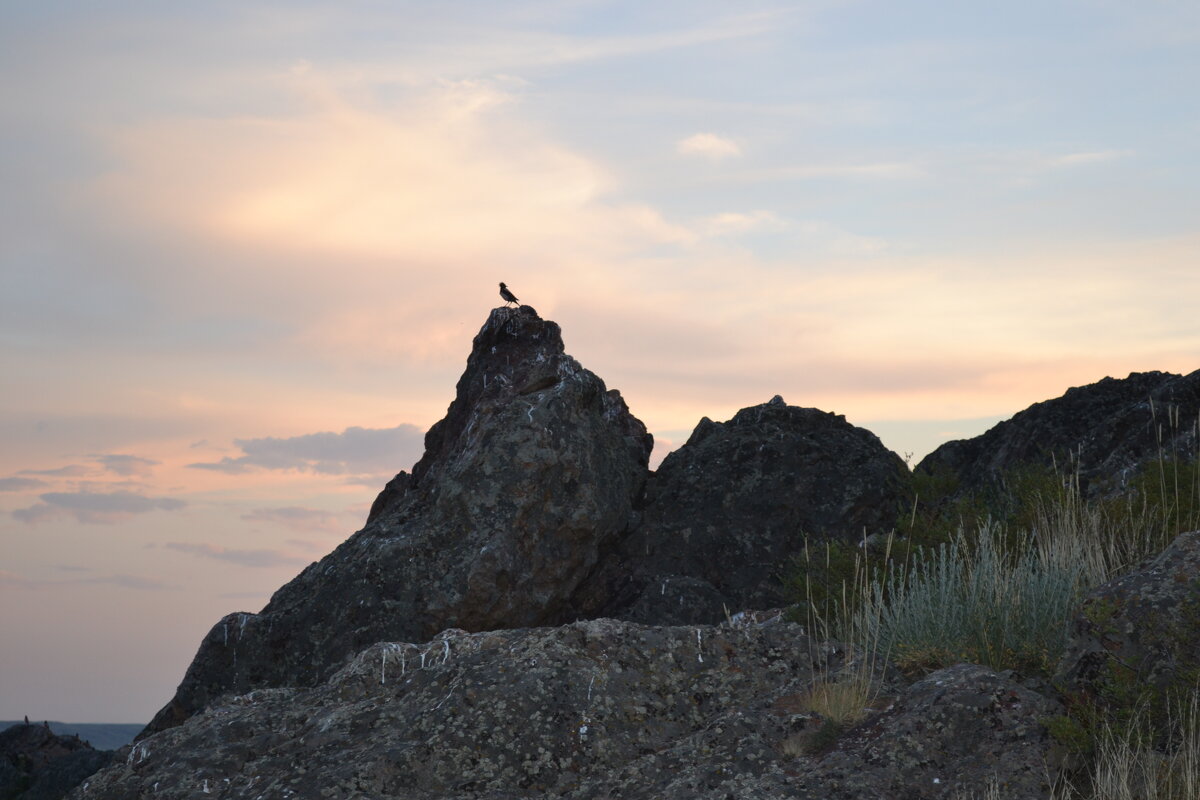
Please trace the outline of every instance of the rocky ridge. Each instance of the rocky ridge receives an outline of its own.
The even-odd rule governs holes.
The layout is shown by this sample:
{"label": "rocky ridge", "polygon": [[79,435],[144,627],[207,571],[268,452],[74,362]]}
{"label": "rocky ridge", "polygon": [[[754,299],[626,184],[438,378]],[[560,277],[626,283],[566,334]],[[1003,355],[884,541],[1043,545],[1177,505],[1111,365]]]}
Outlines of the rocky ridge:
{"label": "rocky ridge", "polygon": [[1019,468],[1057,466],[1065,472],[1077,472],[1082,490],[1092,494],[1120,490],[1144,465],[1160,457],[1194,459],[1198,451],[1198,419],[1200,415],[1200,369],[1187,375],[1158,372],[1134,373],[1123,379],[1106,378],[1088,386],[1071,388],[1061,397],[1037,403],[975,438],[946,442],[923,459],[914,470],[920,473],[952,476],[964,490],[998,487],[1006,477]]}
{"label": "rocky ridge", "polygon": [[[995,785],[1009,798],[1046,798],[1057,755],[1044,722],[1062,712],[1055,690],[971,664],[952,667],[911,682],[833,642],[816,641],[775,613],[746,613],[779,603],[773,569],[802,546],[804,534],[850,541],[887,529],[909,494],[907,469],[871,434],[826,411],[791,407],[778,397],[720,424],[703,419],[686,445],[648,472],[649,436],[616,392],[565,354],[558,326],[526,307],[495,309],[479,333],[446,417],[428,432],[424,458],[383,488],[363,529],[276,593],[262,613],[229,615],[210,630],[178,691],[120,763],[91,778],[75,798],[142,796],[480,798],[959,798]],[[1185,408],[1192,378],[1152,373],[1074,390],[974,440],[949,445],[929,464],[993,474],[1056,451],[1048,444],[1071,441],[1088,479],[1097,483],[1147,453],[1140,391]],[[809,695],[815,686],[852,679],[866,668],[881,691],[865,721],[833,738]],[[1123,597],[1159,597],[1159,590],[1137,582],[1113,589]],[[1092,654],[1112,644],[1089,645],[1081,623],[1072,652]],[[1188,584],[1179,606],[1200,605],[1200,587]],[[1195,445],[1184,431],[1172,444]]]}

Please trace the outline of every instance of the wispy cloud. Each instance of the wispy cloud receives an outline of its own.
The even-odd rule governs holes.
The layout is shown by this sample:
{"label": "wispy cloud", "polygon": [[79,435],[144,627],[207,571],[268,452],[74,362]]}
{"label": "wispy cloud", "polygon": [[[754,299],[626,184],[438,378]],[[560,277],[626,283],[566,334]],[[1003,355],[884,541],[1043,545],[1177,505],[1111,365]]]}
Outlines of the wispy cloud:
{"label": "wispy cloud", "polygon": [[40,579],[32,578],[12,572],[0,570],[0,586],[7,586],[13,588],[38,588],[89,585],[110,586],[147,591],[159,591],[174,588],[168,584],[158,580],[127,574],[115,574],[87,577],[63,579]]}
{"label": "wispy cloud", "polygon": [[758,210],[749,212],[727,212],[708,217],[697,226],[704,235],[712,237],[734,237],[759,234],[773,234],[786,236],[790,246],[796,251],[808,251],[812,250],[837,256],[866,256],[875,255],[886,250],[888,246],[886,241],[878,237],[863,236],[849,232],[829,222],[821,220],[787,220],[768,210]]}
{"label": "wispy cloud", "polygon": [[734,140],[709,132],[700,132],[681,140],[677,142],[676,149],[679,154],[687,156],[698,156],[714,160],[721,160],[742,155],[741,147]]}
{"label": "wispy cloud", "polygon": [[202,543],[166,542],[163,547],[180,552],[201,557],[235,564],[246,567],[265,568],[283,566],[295,566],[309,564],[308,560],[290,555],[282,551],[267,549],[237,549]]}
{"label": "wispy cloud", "polygon": [[1124,150],[1102,150],[1100,151],[1087,151],[1070,153],[1050,158],[1048,164],[1055,167],[1066,167],[1106,162],[1132,155],[1132,151]]}
{"label": "wispy cloud", "polygon": [[122,476],[148,476],[160,462],[154,460],[126,454],[103,454],[91,456],[109,471]]}
{"label": "wispy cloud", "polygon": [[340,526],[337,515],[323,510],[294,506],[273,508],[260,508],[242,515],[242,519],[251,522],[262,522],[282,525],[297,531],[321,531],[326,532],[339,530]]}
{"label": "wispy cloud", "polygon": [[67,478],[92,476],[96,474],[96,470],[91,467],[83,465],[69,465],[57,468],[36,470],[32,469],[21,470],[19,474],[26,475],[38,475],[50,477],[69,477]]}
{"label": "wispy cloud", "polygon": [[0,491],[5,492],[13,492],[26,491],[41,488],[49,485],[44,481],[34,478],[12,477],[0,478]]}
{"label": "wispy cloud", "polygon": [[787,228],[790,224],[781,218],[773,212],[768,210],[755,210],[748,212],[725,212],[708,217],[703,222],[701,227],[706,234],[715,236],[738,235],[755,231],[779,231]]}
{"label": "wispy cloud", "polygon": [[750,169],[719,176],[713,179],[718,181],[759,182],[767,183],[781,181],[828,179],[840,179],[860,181],[881,180],[909,180],[927,175],[926,165],[914,161],[865,161],[848,163],[782,165],[766,169]]}
{"label": "wispy cloud", "polygon": [[382,473],[393,472],[409,467],[419,458],[423,444],[423,433],[414,425],[402,424],[393,428],[381,429],[350,427],[340,433],[322,432],[284,438],[270,437],[234,440],[245,455],[237,457],[226,457],[217,462],[191,463],[189,467],[237,474],[256,469],[291,470],[324,474]]}
{"label": "wispy cloud", "polygon": [[12,516],[21,521],[32,524],[63,515],[73,516],[78,522],[90,524],[114,524],[135,515],[157,510],[173,511],[184,508],[186,504],[183,500],[167,497],[149,497],[124,491],[107,493],[86,492],[55,492],[40,494],[39,499],[43,501],[27,508],[14,510]]}

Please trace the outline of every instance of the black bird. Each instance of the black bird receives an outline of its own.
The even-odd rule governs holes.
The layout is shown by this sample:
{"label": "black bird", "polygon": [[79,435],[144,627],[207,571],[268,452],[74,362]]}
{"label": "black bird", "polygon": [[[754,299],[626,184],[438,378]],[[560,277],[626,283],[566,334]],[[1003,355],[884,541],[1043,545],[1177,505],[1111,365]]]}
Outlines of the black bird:
{"label": "black bird", "polygon": [[519,304],[519,300],[506,286],[504,282],[499,282],[499,292],[502,298],[508,303],[515,303]]}

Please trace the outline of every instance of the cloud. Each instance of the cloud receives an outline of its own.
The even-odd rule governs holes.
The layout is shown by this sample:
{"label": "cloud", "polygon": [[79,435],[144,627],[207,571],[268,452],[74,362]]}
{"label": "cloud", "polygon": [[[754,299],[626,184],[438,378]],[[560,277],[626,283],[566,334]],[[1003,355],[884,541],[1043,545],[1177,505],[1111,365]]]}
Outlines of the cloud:
{"label": "cloud", "polygon": [[104,454],[91,456],[98,462],[104,466],[108,471],[124,476],[145,476],[151,473],[153,467],[159,465],[158,461],[125,454]]}
{"label": "cloud", "polygon": [[706,179],[722,182],[766,183],[780,181],[796,181],[830,179],[845,179],[857,181],[873,180],[908,180],[928,175],[924,164],[913,161],[878,162],[783,165],[766,169],[741,170]]}
{"label": "cloud", "polygon": [[41,502],[27,508],[14,510],[12,516],[21,521],[31,524],[66,514],[73,516],[81,523],[96,524],[112,524],[126,519],[133,515],[158,510],[178,510],[187,506],[183,500],[167,497],[149,497],[128,492],[95,493],[97,492],[52,492],[39,495]]}
{"label": "cloud", "polygon": [[[293,113],[270,117],[175,118],[146,122],[113,132],[110,142],[118,167],[93,183],[85,193],[87,204],[114,216],[118,225],[140,225],[148,216],[175,233],[238,247],[265,248],[288,256],[322,254],[328,257],[380,257],[420,264],[494,259],[498,252],[560,251],[586,242],[601,248],[618,229],[631,238],[653,240],[660,232],[626,206],[602,201],[614,180],[604,166],[558,143],[513,111],[520,99],[507,84],[489,80],[437,81],[427,85],[393,84],[371,71],[353,78],[310,67],[282,75],[249,75],[246,81],[299,108]],[[366,87],[379,88],[389,101],[373,99]],[[194,155],[183,161],[176,156],[183,150]]]}
{"label": "cloud", "polygon": [[702,227],[707,234],[717,236],[738,235],[754,231],[779,231],[788,228],[788,223],[780,218],[773,212],[766,210],[755,210],[747,213],[733,212],[727,212],[714,215],[705,219]]}
{"label": "cloud", "polygon": [[148,591],[158,591],[172,588],[171,586],[159,580],[124,574],[118,574],[83,578],[61,579],[39,579],[31,578],[12,572],[0,570],[0,585],[12,588],[34,588],[59,587],[77,585],[104,585]]}
{"label": "cloud", "polygon": [[110,585],[139,590],[165,590],[173,587],[159,580],[124,574],[117,574],[92,578],[80,579],[69,581],[69,583],[82,584]]}
{"label": "cloud", "polygon": [[1131,151],[1123,150],[1105,150],[1071,153],[1050,159],[1048,163],[1052,166],[1059,167],[1067,167],[1108,161],[1131,155]]}
{"label": "cloud", "polygon": [[338,530],[340,526],[336,515],[323,510],[292,506],[273,508],[260,508],[243,515],[241,519],[252,522],[263,522],[279,524],[297,531],[325,531]]}
{"label": "cloud", "polygon": [[355,426],[345,429],[342,433],[322,432],[286,438],[271,437],[234,440],[244,455],[235,458],[225,457],[217,462],[191,463],[189,467],[237,474],[256,469],[291,470],[324,474],[392,473],[412,465],[421,456],[424,434],[414,425],[402,424],[393,428],[369,429]]}
{"label": "cloud", "polygon": [[714,160],[720,160],[730,157],[736,157],[742,154],[741,148],[736,142],[713,133],[701,132],[681,140],[676,144],[676,149],[679,154],[689,156],[699,156]]}
{"label": "cloud", "polygon": [[7,478],[0,478],[0,491],[9,492],[17,492],[30,490],[44,487],[48,485],[45,481],[33,478],[11,477]]}
{"label": "cloud", "polygon": [[288,555],[282,551],[265,549],[236,549],[202,543],[168,542],[162,546],[176,551],[247,567],[262,568],[307,565],[309,560]]}
{"label": "cloud", "polygon": [[26,475],[41,475],[51,477],[82,477],[95,475],[96,471],[90,467],[82,465],[68,465],[63,467],[51,469],[37,470],[29,469],[21,470],[19,474]]}

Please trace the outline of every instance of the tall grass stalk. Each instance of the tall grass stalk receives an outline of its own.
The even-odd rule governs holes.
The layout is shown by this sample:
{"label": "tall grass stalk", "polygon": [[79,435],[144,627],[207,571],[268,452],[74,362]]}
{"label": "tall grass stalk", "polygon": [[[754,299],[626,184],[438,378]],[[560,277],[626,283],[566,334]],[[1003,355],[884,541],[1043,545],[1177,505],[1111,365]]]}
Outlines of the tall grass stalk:
{"label": "tall grass stalk", "polygon": [[1163,740],[1163,732],[1151,729],[1146,715],[1119,729],[1110,724],[1101,731],[1099,747],[1086,780],[1089,786],[1083,791],[1067,784],[1059,787],[1052,796],[1053,800],[1195,800],[1200,797],[1200,696],[1194,692],[1190,701],[1178,707],[1169,725],[1166,749],[1158,749],[1155,743]]}

